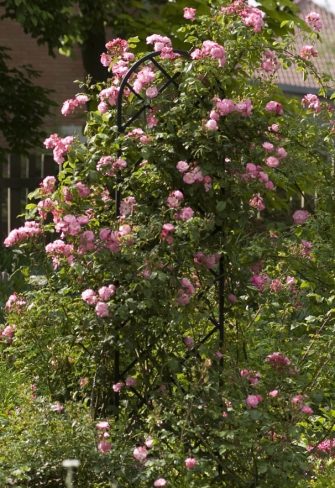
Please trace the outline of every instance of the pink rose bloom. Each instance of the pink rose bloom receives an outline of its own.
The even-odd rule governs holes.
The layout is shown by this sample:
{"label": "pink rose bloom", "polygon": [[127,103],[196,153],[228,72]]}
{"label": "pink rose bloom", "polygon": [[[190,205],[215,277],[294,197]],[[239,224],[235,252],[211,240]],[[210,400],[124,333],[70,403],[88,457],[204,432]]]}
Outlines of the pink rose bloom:
{"label": "pink rose bloom", "polygon": [[251,100],[247,99],[248,100],[242,101],[236,104],[235,108],[242,116],[247,117],[251,116],[253,108]]}
{"label": "pink rose bloom", "polygon": [[190,207],[186,207],[182,209],[176,214],[176,218],[181,220],[183,221],[187,221],[193,218],[194,212],[192,208]]}
{"label": "pink rose bloom", "polygon": [[[214,114],[218,114],[220,116],[225,116],[233,112],[236,108],[235,104],[232,100],[228,99],[224,99],[214,98],[215,105],[215,109]],[[210,118],[217,120],[215,116],[210,115]],[[211,114],[213,113],[212,111]]]}
{"label": "pink rose bloom", "polygon": [[105,440],[103,440],[99,442],[98,447],[98,451],[103,454],[106,454],[111,451],[112,446],[110,442]]}
{"label": "pink rose bloom", "polygon": [[183,341],[185,345],[188,349],[192,349],[194,345],[194,341],[192,337],[191,336],[187,336],[183,338]]}
{"label": "pink rose bloom", "polygon": [[308,219],[310,217],[310,213],[308,211],[304,210],[297,210],[293,213],[292,217],[295,225],[301,225],[305,223]]}
{"label": "pink rose bloom", "polygon": [[249,201],[249,205],[259,211],[261,211],[265,209],[265,206],[263,198],[259,195],[261,194],[255,194]]}
{"label": "pink rose bloom", "polygon": [[125,381],[126,386],[128,387],[132,387],[136,386],[137,381],[136,380],[136,379],[130,376],[128,376]]}
{"label": "pink rose bloom", "polygon": [[104,286],[100,288],[98,292],[99,296],[99,298],[103,301],[108,301],[111,297],[115,295],[116,289],[117,288],[113,285],[107,285],[109,286]]}
{"label": "pink rose bloom", "polygon": [[268,142],[264,142],[262,145],[263,149],[268,152],[272,152],[274,149],[274,145],[272,143]]}
{"label": "pink rose bloom", "polygon": [[283,115],[284,112],[281,103],[275,101],[271,101],[266,104],[265,109],[269,112],[271,112],[277,115]]}
{"label": "pink rose bloom", "polygon": [[111,56],[104,52],[103,52],[100,57],[100,61],[103,66],[108,68],[112,60]]}
{"label": "pink rose bloom", "polygon": [[257,408],[260,402],[261,403],[263,399],[261,395],[248,395],[246,399],[246,404],[248,408]]}
{"label": "pink rose bloom", "polygon": [[56,178],[53,176],[48,176],[46,177],[45,177],[40,185],[43,192],[43,193],[48,194],[52,193],[55,189],[56,185]]}
{"label": "pink rose bloom", "polygon": [[280,128],[279,124],[272,124],[272,125],[268,127],[268,131],[271,132],[275,133],[279,133],[280,129]]}
{"label": "pink rose bloom", "polygon": [[279,166],[280,162],[278,158],[271,156],[267,158],[265,162],[266,162],[266,165],[272,168],[275,168]]}
{"label": "pink rose bloom", "polygon": [[115,393],[119,393],[122,389],[124,387],[124,383],[123,382],[119,382],[115,384],[112,387],[112,388]]}
{"label": "pink rose bloom", "polygon": [[198,462],[196,458],[190,457],[188,458],[186,458],[184,462],[186,469],[191,470],[193,470],[198,464]]}
{"label": "pink rose bloom", "polygon": [[271,281],[270,286],[270,290],[275,293],[276,293],[280,292],[283,288],[283,284],[281,283],[280,279],[275,279]]}
{"label": "pink rose bloom", "polygon": [[95,307],[95,311],[97,316],[101,318],[108,317],[109,315],[109,311],[108,304],[104,302],[98,301]]}
{"label": "pink rose bloom", "polygon": [[145,446],[149,449],[151,449],[153,447],[154,443],[154,441],[151,436],[148,436],[145,441]]}
{"label": "pink rose bloom", "polygon": [[136,447],[133,452],[133,457],[138,461],[143,464],[146,460],[148,453],[147,448],[144,446],[138,446],[140,447]]}
{"label": "pink rose bloom", "polygon": [[319,14],[313,11],[312,11],[305,16],[305,20],[310,27],[314,30],[318,32],[322,29],[322,22]]}
{"label": "pink rose bloom", "polygon": [[302,47],[300,51],[300,56],[304,59],[308,60],[313,57],[317,57],[318,55],[318,51],[311,45],[306,45]]}
{"label": "pink rose bloom", "polygon": [[64,405],[59,402],[56,402],[52,404],[50,408],[51,408],[51,410],[57,413],[62,413],[64,410]]}
{"label": "pink rose bloom", "polygon": [[179,290],[178,293],[177,300],[176,300],[179,305],[183,305],[184,306],[189,304],[190,300],[190,295],[185,292],[181,290]]}
{"label": "pink rose bloom", "polygon": [[185,173],[189,168],[189,164],[185,161],[179,161],[176,166],[177,170],[181,173]]}
{"label": "pink rose bloom", "polygon": [[216,131],[218,130],[218,126],[217,121],[213,119],[210,119],[206,122],[205,126],[208,130],[212,131]]}
{"label": "pink rose bloom", "polygon": [[266,275],[262,275],[254,274],[250,280],[253,286],[254,285],[259,291],[263,292],[264,288],[268,281],[268,276]]}
{"label": "pink rose bloom", "polygon": [[103,114],[107,112],[109,109],[109,105],[105,102],[100,102],[97,107],[99,112]]}
{"label": "pink rose bloom", "polygon": [[227,298],[230,303],[233,304],[237,303],[238,300],[235,294],[230,293]]}
{"label": "pink rose bloom", "polygon": [[6,338],[7,342],[7,343],[11,344],[14,336],[16,326],[14,325],[7,325],[1,333],[1,337]]}
{"label": "pink rose bloom", "polygon": [[311,407],[307,405],[303,405],[300,410],[303,413],[309,416],[313,414],[314,413],[312,408]]}
{"label": "pink rose bloom", "polygon": [[110,427],[109,423],[106,421],[101,421],[97,423],[96,426],[97,429],[100,430],[105,431],[103,430],[108,430]]}
{"label": "pink rose bloom", "polygon": [[167,485],[167,481],[163,478],[160,478],[154,481],[154,485],[153,485],[155,488],[164,487]]}
{"label": "pink rose bloom", "polygon": [[181,202],[184,198],[184,196],[182,192],[178,190],[175,190],[170,193],[167,199],[167,203],[170,208],[177,208],[180,206]]}
{"label": "pink rose bloom", "polygon": [[93,305],[97,303],[98,298],[94,290],[90,289],[86,289],[86,290],[82,292],[81,296],[83,300],[87,303],[91,305]]}
{"label": "pink rose bloom", "polygon": [[89,196],[90,192],[90,188],[88,186],[81,182],[77,182],[75,185],[76,188],[79,194],[79,196],[84,198],[88,196]]}
{"label": "pink rose bloom", "polygon": [[268,396],[272,398],[276,398],[278,396],[279,392],[279,390],[275,390],[277,389],[270,391],[268,394]]}
{"label": "pink rose bloom", "polygon": [[191,21],[195,20],[196,14],[196,10],[195,8],[185,7],[183,10],[183,15],[186,20],[191,20]]}
{"label": "pink rose bloom", "polygon": [[297,395],[296,395],[291,399],[291,403],[294,405],[301,405],[303,403],[304,399],[304,395],[299,394]]}
{"label": "pink rose bloom", "polygon": [[301,104],[302,102],[303,107],[312,110],[316,113],[319,113],[321,110],[321,104],[320,100],[317,95],[311,94],[306,94],[303,98]]}
{"label": "pink rose bloom", "polygon": [[154,86],[155,87],[149,87],[146,91],[146,96],[151,99],[152,99],[158,96],[159,92],[158,93],[158,88]]}
{"label": "pink rose bloom", "polygon": [[278,147],[276,153],[279,159],[285,159],[287,156],[287,152],[283,147],[279,147],[279,149]]}

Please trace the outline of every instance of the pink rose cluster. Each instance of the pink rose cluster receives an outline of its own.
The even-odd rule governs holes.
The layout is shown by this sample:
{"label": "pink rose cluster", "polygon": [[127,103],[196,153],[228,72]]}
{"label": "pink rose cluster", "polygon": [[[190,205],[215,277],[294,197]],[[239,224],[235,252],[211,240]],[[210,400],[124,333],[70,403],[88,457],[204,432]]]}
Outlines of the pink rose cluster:
{"label": "pink rose cluster", "polygon": [[111,156],[102,156],[99,160],[96,166],[96,168],[99,172],[103,172],[105,174],[109,176],[113,176],[117,173],[115,172],[125,169],[127,166],[127,162],[121,158],[115,158]]}
{"label": "pink rose cluster", "polygon": [[183,175],[183,182],[189,185],[197,183],[203,184],[206,192],[210,190],[212,186],[212,179],[209,175],[204,176],[200,167],[195,165],[191,165],[185,161],[179,161],[176,167],[179,172]]}
{"label": "pink rose cluster", "polygon": [[270,50],[265,50],[262,56],[261,65],[261,67],[266,73],[273,74],[279,69],[280,65],[278,59],[278,58],[275,52]]}
{"label": "pink rose cluster", "polygon": [[182,192],[178,190],[171,191],[167,198],[167,204],[169,207],[170,208],[177,209],[181,204],[184,198],[184,196]]}
{"label": "pink rose cluster", "polygon": [[131,244],[133,241],[131,236],[132,228],[127,224],[122,224],[117,231],[112,230],[109,228],[104,228],[100,230],[99,235],[101,241],[104,247],[113,253],[117,253],[121,251],[120,250],[122,238],[126,244]]}
{"label": "pink rose cluster", "polygon": [[189,304],[190,300],[192,296],[195,292],[195,288],[189,279],[183,277],[180,281],[181,288],[178,290],[177,303],[184,306],[188,304]]}
{"label": "pink rose cluster", "polygon": [[53,193],[56,187],[56,178],[53,176],[48,176],[44,178],[40,185],[40,186],[42,193],[47,195]]}
{"label": "pink rose cluster", "polygon": [[251,27],[256,33],[260,32],[264,26],[264,19],[263,21],[264,14],[261,10],[256,7],[251,6],[247,4],[246,0],[234,0],[230,6],[226,7],[222,7],[221,12],[226,15],[229,14],[235,14],[239,15],[242,21],[247,27]]}
{"label": "pink rose cluster", "polygon": [[[140,93],[143,89],[144,88],[151,84],[155,79],[155,73],[150,67],[146,66],[144,68],[139,71],[136,75],[136,78],[133,84],[133,88],[136,93]],[[155,92],[155,93],[157,97],[158,92],[159,91]],[[151,93],[155,94],[149,91],[149,96]]]}
{"label": "pink rose cluster", "polygon": [[223,46],[215,42],[209,40],[203,41],[202,48],[194,50],[191,54],[192,59],[197,60],[208,58],[218,60],[219,66],[221,67],[225,66],[226,58],[225,50]]}
{"label": "pink rose cluster", "polygon": [[313,414],[314,413],[312,408],[309,405],[305,404],[306,395],[298,394],[293,397],[292,397],[291,401],[292,405],[299,409],[302,413],[309,416]]}
{"label": "pink rose cluster", "polygon": [[101,64],[105,67],[109,68],[112,63],[113,63],[111,68],[113,73],[117,78],[121,78],[125,75],[129,68],[129,62],[133,61],[135,58],[134,54],[128,51],[129,47],[128,42],[125,40],[120,38],[116,38],[112,40],[107,42],[105,46],[107,50],[107,53],[103,52],[100,58]]}
{"label": "pink rose cluster", "polygon": [[241,377],[246,379],[251,385],[255,385],[260,382],[261,375],[259,372],[251,371],[247,369],[244,369],[240,371],[240,375]]}
{"label": "pink rose cluster", "polygon": [[39,223],[34,221],[26,221],[23,226],[20,227],[11,231],[4,241],[4,245],[7,247],[11,247],[18,244],[38,236],[42,234],[42,229]]}
{"label": "pink rose cluster", "polygon": [[131,131],[129,131],[126,135],[127,137],[132,139],[137,140],[144,145],[149,143],[150,141],[150,137],[147,135],[145,133],[141,128],[136,128]]}
{"label": "pink rose cluster", "polygon": [[318,96],[313,94],[306,94],[302,99],[301,103],[304,108],[314,111],[316,113],[320,113],[321,111],[321,104],[320,100]]}
{"label": "pink rose cluster", "polygon": [[287,367],[291,365],[291,360],[286,356],[280,352],[274,352],[270,354],[265,358],[265,362],[275,369],[280,370]]}
{"label": "pink rose cluster", "polygon": [[167,486],[167,480],[163,478],[159,478],[155,480],[153,486],[156,488],[164,487]]}
{"label": "pink rose cluster", "polygon": [[169,37],[163,36],[157,34],[153,34],[153,35],[147,37],[146,39],[146,43],[154,46],[154,50],[155,52],[159,52],[162,59],[168,59],[173,60],[179,56],[178,54],[174,53],[171,40]]}
{"label": "pink rose cluster", "polygon": [[263,292],[265,288],[268,284],[270,280],[269,276],[266,274],[260,274],[254,273],[250,280],[251,284],[255,287],[261,292]]}
{"label": "pink rose cluster", "polygon": [[56,223],[55,228],[57,232],[61,233],[62,238],[67,235],[76,236],[81,232],[81,227],[89,223],[89,216],[83,215],[77,217],[71,214],[68,214],[61,218],[56,219]]}
{"label": "pink rose cluster", "polygon": [[6,344],[11,344],[13,340],[15,332],[16,326],[14,325],[7,325],[0,333],[0,337],[1,339],[6,341],[8,343]]}
{"label": "pink rose cluster", "polygon": [[18,311],[17,312],[21,310],[25,307],[27,303],[25,299],[19,295],[15,293],[13,293],[13,294],[9,296],[8,300],[6,301],[5,308],[8,312],[14,311]]}
{"label": "pink rose cluster", "polygon": [[111,86],[100,91],[99,96],[98,94],[99,99],[98,110],[102,114],[107,112],[112,105],[112,107],[116,106],[117,101],[119,92],[119,87],[117,86]]}
{"label": "pink rose cluster", "polygon": [[247,163],[245,169],[246,170],[244,174],[242,174],[242,179],[245,181],[259,180],[265,187],[266,189],[270,190],[274,190],[275,187],[273,182],[270,179],[267,173],[263,171],[263,169],[260,165],[256,165],[253,163]]}
{"label": "pink rose cluster", "polygon": [[197,252],[194,256],[194,263],[198,265],[202,265],[208,269],[215,269],[219,263],[220,259],[220,255],[218,253],[212,254],[207,254],[207,255],[202,252]]}
{"label": "pink rose cluster", "polygon": [[164,241],[168,244],[171,245],[173,242],[174,241],[173,234],[175,231],[175,227],[173,224],[169,223],[164,223],[166,224],[163,224],[160,236],[161,236],[162,241]]}
{"label": "pink rose cluster", "polygon": [[312,242],[304,240],[301,241],[300,250],[300,254],[302,257],[309,258],[311,257],[311,253],[313,248],[313,246]]}
{"label": "pink rose cluster", "polygon": [[220,99],[216,96],[213,100],[214,104],[212,109],[209,115],[209,119],[206,124],[206,129],[213,131],[218,131],[218,123],[221,117],[229,115],[233,112],[239,112],[242,116],[247,117],[251,116],[253,108],[251,100],[247,99],[236,103],[229,99]]}
{"label": "pink rose cluster", "polygon": [[101,318],[108,317],[109,315],[109,308],[107,302],[116,294],[116,289],[115,285],[111,284],[110,285],[104,286],[99,289],[97,293],[92,289],[87,289],[82,292],[81,297],[86,303],[92,306],[95,306],[95,311],[97,316]]}
{"label": "pink rose cluster", "polygon": [[136,205],[136,201],[135,197],[131,196],[130,196],[123,198],[120,204],[120,215],[123,217],[125,217],[132,214]]}
{"label": "pink rose cluster", "polygon": [[61,138],[55,133],[50,135],[50,137],[45,140],[44,144],[47,149],[53,149],[53,156],[54,160],[57,164],[61,164],[65,161],[65,156],[68,152],[74,140],[73,136],[68,136],[64,138]]}
{"label": "pink rose cluster", "polygon": [[74,111],[78,108],[84,107],[89,100],[89,96],[82,94],[78,94],[72,99],[65,100],[62,107],[61,111],[62,115],[67,116],[71,115]]}
{"label": "pink rose cluster", "polygon": [[130,388],[135,387],[137,382],[135,377],[128,376],[125,381],[125,382],[120,381],[114,384],[113,384],[112,388],[115,393],[120,393],[123,388],[126,387]]}
{"label": "pink rose cluster", "polygon": [[264,150],[268,153],[273,153],[272,155],[267,157],[265,160],[265,164],[270,167],[272,168],[276,168],[280,165],[280,161],[286,158],[287,156],[287,151],[282,147],[278,147],[274,146],[271,142],[265,141],[262,146]]}
{"label": "pink rose cluster", "polygon": [[74,259],[73,255],[74,249],[72,244],[66,244],[63,240],[59,239],[46,245],[45,250],[46,252],[52,259],[53,266],[55,269],[60,265],[61,259],[65,258],[69,265],[73,264]]}
{"label": "pink rose cluster", "polygon": [[98,432],[98,451],[102,454],[106,454],[110,452],[112,448],[112,444],[109,440],[110,435],[108,431],[109,431],[110,427],[109,423],[106,421],[100,421],[96,424],[96,428]]}
{"label": "pink rose cluster", "polygon": [[331,439],[325,439],[317,444],[315,447],[311,446],[308,446],[308,451],[314,450],[313,451],[317,454],[323,456],[325,455],[333,457],[335,456],[335,439],[333,438]]}
{"label": "pink rose cluster", "polygon": [[305,16],[305,20],[310,27],[315,31],[319,32],[322,28],[322,23],[321,18],[319,14],[313,11],[311,11]]}
{"label": "pink rose cluster", "polygon": [[[153,446],[153,440],[150,436],[145,440],[144,445],[136,446],[133,451],[133,456],[135,460],[142,464],[145,464],[149,451]],[[161,485],[159,484],[153,486],[166,486],[163,484]]]}

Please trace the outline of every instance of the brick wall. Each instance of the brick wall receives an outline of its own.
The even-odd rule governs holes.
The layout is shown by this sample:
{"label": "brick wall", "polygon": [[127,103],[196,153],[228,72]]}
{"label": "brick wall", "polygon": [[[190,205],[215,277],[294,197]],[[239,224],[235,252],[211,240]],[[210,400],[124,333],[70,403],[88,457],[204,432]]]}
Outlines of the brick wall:
{"label": "brick wall", "polygon": [[[17,22],[7,19],[5,20],[0,20],[0,46],[11,48],[10,54],[15,65],[30,64],[35,69],[41,72],[41,77],[36,81],[40,85],[55,90],[55,92],[51,97],[57,104],[52,117],[46,121],[46,126],[52,130],[56,130],[59,126],[76,125],[80,125],[80,118],[65,118],[60,113],[60,108],[64,100],[72,97],[75,93],[79,91],[79,87],[73,83],[73,80],[79,79],[83,79],[85,75],[82,64],[79,50],[75,49],[72,56],[68,58],[67,57],[58,55],[54,58],[48,55],[48,48],[37,44],[37,42],[24,32],[21,26]],[[0,7],[0,18],[2,12]]]}

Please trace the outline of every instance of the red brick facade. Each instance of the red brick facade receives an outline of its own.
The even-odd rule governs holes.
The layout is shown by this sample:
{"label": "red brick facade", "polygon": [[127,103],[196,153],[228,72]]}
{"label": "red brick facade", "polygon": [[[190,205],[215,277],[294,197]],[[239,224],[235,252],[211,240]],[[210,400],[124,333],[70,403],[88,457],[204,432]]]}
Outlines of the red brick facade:
{"label": "red brick facade", "polygon": [[[47,122],[47,126],[54,130],[58,130],[60,126],[72,125],[76,125],[80,124],[80,119],[66,118],[60,114],[60,107],[65,99],[73,97],[74,94],[79,91],[79,87],[73,83],[74,80],[81,79],[85,77],[79,49],[75,49],[71,57],[67,57],[58,55],[54,58],[48,55],[48,48],[37,44],[36,40],[32,39],[29,35],[25,34],[21,26],[16,22],[8,19],[0,21],[0,45],[11,49],[10,55],[14,65],[30,64],[33,68],[41,72],[41,76],[35,83],[53,90],[56,92],[50,96],[58,104],[54,111],[54,115]],[[0,8],[0,17],[2,12]]]}

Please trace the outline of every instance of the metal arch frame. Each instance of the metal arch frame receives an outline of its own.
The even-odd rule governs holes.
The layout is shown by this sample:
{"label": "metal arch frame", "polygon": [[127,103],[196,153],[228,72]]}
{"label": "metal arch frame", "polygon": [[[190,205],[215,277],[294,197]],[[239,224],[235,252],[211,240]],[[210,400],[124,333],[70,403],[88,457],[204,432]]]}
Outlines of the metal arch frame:
{"label": "metal arch frame", "polygon": [[[171,76],[161,64],[156,59],[162,53],[158,52],[151,52],[141,58],[131,66],[122,80],[119,91],[116,104],[117,112],[116,116],[117,126],[119,134],[124,133],[127,128],[147,110],[151,108],[151,103],[133,89],[133,87],[129,82],[132,75],[144,64],[149,61],[163,74],[166,80],[158,90],[158,95],[163,93],[167,87],[173,84],[177,89],[179,85],[175,80],[179,77],[180,73],[178,72]],[[201,344],[205,343],[215,332],[218,332],[219,338],[219,347],[222,352],[225,340],[224,313],[224,293],[225,289],[224,276],[224,257],[221,255],[219,263],[219,268],[218,273],[214,273],[218,288],[218,320],[210,316],[209,321],[215,326],[191,349],[184,358],[183,363],[192,353],[196,353]],[[142,102],[142,106],[138,109],[136,113],[123,123],[123,103],[124,93],[127,88]],[[134,360],[121,371],[120,368],[120,353],[117,347],[114,352],[114,381],[118,383],[134,366],[138,362],[138,358]],[[117,187],[115,191],[116,215],[117,219],[120,215],[121,192]],[[178,50],[174,50],[175,53],[180,55],[186,59],[190,59],[190,54],[186,51]],[[118,416],[119,402],[119,395],[117,392],[114,397],[114,404],[116,408],[116,416]],[[131,388],[138,397],[142,405],[147,402],[135,388]],[[223,356],[220,360],[220,367],[224,366]],[[152,347],[148,347],[142,354],[146,354]],[[171,381],[174,381],[171,376]]]}

